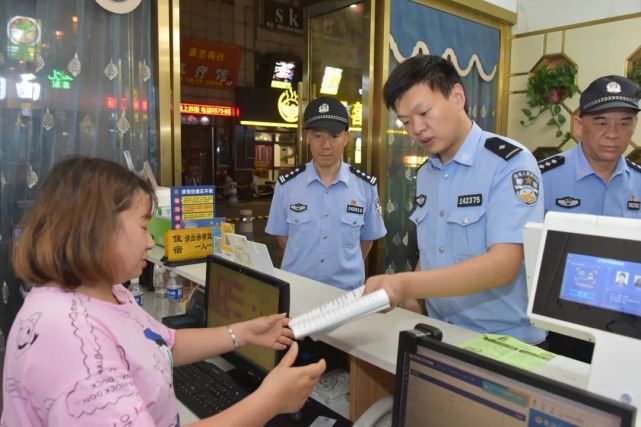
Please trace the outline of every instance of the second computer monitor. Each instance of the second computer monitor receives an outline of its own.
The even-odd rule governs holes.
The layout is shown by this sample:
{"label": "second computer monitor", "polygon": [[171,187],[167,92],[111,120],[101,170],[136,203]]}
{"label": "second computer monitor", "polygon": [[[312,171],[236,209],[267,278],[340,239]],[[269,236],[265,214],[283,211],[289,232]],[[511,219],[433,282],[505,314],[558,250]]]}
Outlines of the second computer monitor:
{"label": "second computer monitor", "polygon": [[[289,284],[282,280],[216,256],[209,256],[207,264],[206,287],[206,298],[207,302],[206,321],[207,327],[214,327],[225,326],[262,316],[289,312]],[[244,346],[226,356],[237,366],[241,364],[256,370],[258,374],[266,374],[277,364],[280,354],[276,350],[253,346]]]}
{"label": "second computer monitor", "polygon": [[416,331],[401,332],[399,340],[399,355],[397,364],[393,419],[392,425],[401,427],[424,426],[438,427],[483,426],[573,426],[630,427],[634,425],[635,408],[502,363],[454,346],[421,335]]}

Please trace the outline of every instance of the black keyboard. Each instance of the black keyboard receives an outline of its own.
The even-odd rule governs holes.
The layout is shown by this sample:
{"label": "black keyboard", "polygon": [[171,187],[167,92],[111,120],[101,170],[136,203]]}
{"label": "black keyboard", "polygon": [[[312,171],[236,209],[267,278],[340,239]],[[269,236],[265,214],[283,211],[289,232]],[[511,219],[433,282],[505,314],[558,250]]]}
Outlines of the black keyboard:
{"label": "black keyboard", "polygon": [[225,372],[213,364],[203,361],[174,368],[173,373],[174,386],[176,397],[197,416],[202,419],[216,414],[226,409],[246,397],[248,393],[241,387]]}

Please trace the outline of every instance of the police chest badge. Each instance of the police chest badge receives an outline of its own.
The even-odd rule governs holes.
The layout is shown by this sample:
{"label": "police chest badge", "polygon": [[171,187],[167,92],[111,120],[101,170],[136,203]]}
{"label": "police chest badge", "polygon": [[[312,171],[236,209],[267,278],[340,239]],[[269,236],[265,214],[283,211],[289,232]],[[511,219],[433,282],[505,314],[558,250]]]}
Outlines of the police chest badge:
{"label": "police chest badge", "polygon": [[557,198],[555,201],[557,206],[570,209],[570,208],[574,208],[580,206],[582,200],[574,198],[567,196],[562,198]]}
{"label": "police chest badge", "polygon": [[422,194],[418,196],[417,195],[415,199],[416,203],[419,207],[421,207],[425,204],[426,200],[426,196]]}
{"label": "police chest badge", "polygon": [[295,203],[297,204],[290,205],[290,210],[299,213],[304,211],[307,210],[307,205],[306,205],[299,203]]}
{"label": "police chest badge", "polygon": [[514,192],[519,199],[528,205],[532,205],[536,203],[538,199],[539,189],[539,183],[535,174],[527,170],[521,170],[513,173],[512,176],[512,181]]}
{"label": "police chest badge", "polygon": [[351,200],[351,204],[347,204],[347,212],[352,213],[358,214],[362,215],[364,213],[364,209],[362,206],[358,206],[356,200]]}
{"label": "police chest badge", "polygon": [[633,197],[627,202],[627,206],[628,210],[635,210],[637,211],[641,209],[641,202],[637,200],[635,196],[631,196]]}

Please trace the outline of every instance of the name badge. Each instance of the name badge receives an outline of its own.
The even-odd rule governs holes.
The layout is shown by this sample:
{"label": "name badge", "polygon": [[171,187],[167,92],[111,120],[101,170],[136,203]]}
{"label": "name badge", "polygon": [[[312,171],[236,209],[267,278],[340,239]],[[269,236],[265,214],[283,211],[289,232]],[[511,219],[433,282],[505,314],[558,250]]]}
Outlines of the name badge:
{"label": "name badge", "polygon": [[364,213],[364,209],[362,206],[352,205],[347,205],[347,212],[351,213],[360,214],[362,215]]}
{"label": "name badge", "polygon": [[557,198],[555,201],[557,206],[559,206],[565,208],[573,208],[577,207],[581,205],[581,200],[567,196],[562,198]]}
{"label": "name badge", "polygon": [[627,203],[628,210],[640,210],[641,208],[641,201],[631,200]]}
{"label": "name badge", "polygon": [[461,207],[482,206],[482,194],[471,194],[469,195],[464,195],[458,196],[457,207]]}

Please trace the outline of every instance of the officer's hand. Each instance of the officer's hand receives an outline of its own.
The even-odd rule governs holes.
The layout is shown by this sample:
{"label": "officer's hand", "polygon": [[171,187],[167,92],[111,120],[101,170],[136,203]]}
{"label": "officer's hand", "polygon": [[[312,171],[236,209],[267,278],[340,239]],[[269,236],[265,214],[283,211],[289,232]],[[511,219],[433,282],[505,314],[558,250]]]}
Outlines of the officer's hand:
{"label": "officer's hand", "polygon": [[402,300],[402,288],[399,280],[397,274],[385,274],[383,275],[378,275],[368,278],[365,284],[364,295],[375,291],[379,289],[383,289],[387,292],[390,302],[390,307],[393,308],[397,307]]}

